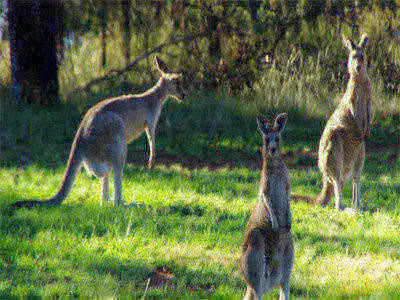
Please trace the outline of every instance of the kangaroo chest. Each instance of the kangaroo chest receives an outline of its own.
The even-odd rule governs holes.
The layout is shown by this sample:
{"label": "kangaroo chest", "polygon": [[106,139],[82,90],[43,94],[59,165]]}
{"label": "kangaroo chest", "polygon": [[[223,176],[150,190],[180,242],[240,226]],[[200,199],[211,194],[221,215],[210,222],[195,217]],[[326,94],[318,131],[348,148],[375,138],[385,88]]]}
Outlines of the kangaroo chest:
{"label": "kangaroo chest", "polygon": [[360,84],[355,87],[353,92],[352,99],[352,112],[354,120],[360,132],[360,134],[364,135],[367,127],[368,126],[367,121],[368,123],[367,108],[368,104],[370,95],[368,87]]}
{"label": "kangaroo chest", "polygon": [[129,143],[140,136],[146,128],[150,128],[152,131],[156,127],[161,111],[161,105],[156,106],[156,105],[147,104],[140,107],[137,107],[134,114],[130,114],[127,119],[125,123],[126,127],[127,141]]}
{"label": "kangaroo chest", "polygon": [[282,208],[282,203],[286,197],[285,185],[283,181],[279,178],[273,176],[269,179],[268,186],[269,184],[269,188],[268,197],[270,198],[273,208],[279,210]]}
{"label": "kangaroo chest", "polygon": [[160,116],[162,107],[161,105],[156,105],[158,106],[150,107],[150,108],[148,112],[147,118],[148,126],[150,127],[154,127],[156,126]]}
{"label": "kangaroo chest", "polygon": [[285,220],[287,213],[286,214],[287,206],[287,198],[286,185],[284,181],[280,176],[269,176],[267,184],[265,194],[269,200],[280,225],[286,224],[286,220]]}

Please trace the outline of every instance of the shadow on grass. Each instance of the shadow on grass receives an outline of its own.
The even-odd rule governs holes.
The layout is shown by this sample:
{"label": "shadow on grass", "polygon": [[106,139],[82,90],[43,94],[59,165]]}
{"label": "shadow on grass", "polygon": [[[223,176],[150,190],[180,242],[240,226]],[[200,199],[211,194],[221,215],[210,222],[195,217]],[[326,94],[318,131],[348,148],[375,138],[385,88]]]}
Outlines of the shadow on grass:
{"label": "shadow on grass", "polygon": [[[237,99],[218,98],[214,92],[193,97],[184,104],[178,104],[169,100],[163,109],[157,130],[157,150],[163,162],[180,161],[187,167],[191,169],[206,166],[211,169],[224,165],[231,167],[242,165],[256,167],[258,157],[254,154],[261,145],[261,139],[258,133],[254,114],[238,110]],[[2,102],[1,116],[2,130],[0,137],[1,141],[2,158],[1,165],[8,167],[14,166],[21,167],[34,163],[44,168],[55,168],[66,164],[73,139],[80,122],[89,107],[84,107],[80,113],[75,107],[67,103],[50,109],[33,106],[18,106],[8,103],[12,100]],[[299,142],[307,147],[311,145],[313,137],[317,143],[323,121],[305,115],[297,111],[291,111],[289,115],[289,124],[285,134],[287,140]],[[147,143],[143,137],[140,141],[134,141],[129,151],[134,153],[143,151],[143,143],[148,148]],[[268,111],[268,115],[275,116],[279,111]],[[98,99],[104,99],[107,95],[99,94]],[[134,156],[129,155],[128,159]]]}
{"label": "shadow on grass", "polygon": [[[188,104],[180,105],[169,101],[164,109],[157,129],[156,162],[168,165],[178,163],[189,170],[206,167],[212,170],[222,167],[232,168],[243,167],[258,169],[261,165],[261,139],[253,116],[240,111],[228,100],[221,101],[213,100],[214,94],[193,99]],[[34,163],[44,168],[53,169],[66,165],[73,138],[86,109],[80,114],[74,106],[66,104],[50,109],[45,109],[33,106],[19,107],[2,102],[0,145],[2,153],[1,166],[8,167],[22,167]],[[284,156],[289,167],[296,168],[316,167],[319,137],[326,121],[308,116],[301,112],[291,110],[289,114],[289,121],[283,137]],[[141,165],[145,164],[148,158],[148,145],[144,136],[129,145],[128,161]],[[372,140],[370,144],[380,151],[395,149],[386,161],[393,162],[398,158],[399,148],[386,147],[383,140]],[[379,136],[385,135],[384,128],[379,127]],[[268,115],[273,116],[279,111],[270,111]],[[396,137],[392,135],[392,142],[396,145]]]}
{"label": "shadow on grass", "polygon": [[393,256],[400,257],[400,241],[387,238],[373,238],[362,236],[357,236],[351,237],[347,235],[346,236],[338,234],[326,236],[326,235],[312,232],[296,231],[294,235],[296,240],[303,244],[307,244],[317,246],[317,249],[312,259],[314,260],[319,256],[323,256],[340,252],[347,255],[354,256],[361,255],[364,253],[385,254],[385,257],[389,252]]}
{"label": "shadow on grass", "polygon": [[[152,170],[134,165],[126,165],[124,172],[124,182],[134,182],[135,184],[144,185],[154,181],[159,182],[166,186],[166,190],[179,191],[183,187],[199,195],[217,195],[229,200],[242,196],[251,199],[251,204],[256,197],[258,189],[255,187],[260,179],[259,171],[253,172],[246,172],[246,174],[239,174],[227,172],[209,172],[207,170],[199,170],[195,172],[188,173],[181,169],[179,164],[173,161],[164,165],[168,168],[158,168],[157,166]],[[375,193],[379,193],[382,199],[386,198],[389,191],[400,193],[400,189],[395,185],[390,185],[377,182],[373,184],[366,180],[362,185],[363,194],[368,193],[372,188]],[[170,211],[176,211],[182,214],[190,214],[194,213],[198,216],[203,215],[208,208],[194,205],[190,207],[186,204],[177,204],[177,206],[169,208]],[[395,204],[391,202],[383,201],[379,203],[369,201],[362,203],[365,211],[375,212],[378,207],[385,207],[390,210]],[[365,174],[373,178],[381,172],[388,172],[382,166],[379,161],[380,157],[376,157],[374,161],[375,168],[367,163]],[[293,194],[292,201],[301,201],[309,203],[314,203],[316,197]],[[11,203],[15,200],[23,200],[18,195],[18,191],[8,195],[2,194],[2,198]],[[347,182],[345,186],[345,193],[346,193],[352,182]],[[100,188],[94,191],[100,198]],[[87,176],[85,172],[81,172],[78,176]],[[99,179],[92,179],[99,182],[98,186],[100,186]],[[332,204],[335,199],[331,199]],[[48,195],[49,198],[54,195]]]}
{"label": "shadow on grass", "polygon": [[[149,278],[149,295],[164,295],[166,287],[168,293],[186,293],[191,292],[197,294],[212,295],[219,286],[229,283],[233,289],[244,291],[244,283],[241,279],[239,274],[228,274],[223,267],[217,271],[208,269],[192,270],[186,261],[170,260],[162,257],[158,258],[150,264],[143,261],[128,258],[124,260],[96,249],[88,249],[89,252],[84,254],[85,258],[78,264],[75,256],[78,252],[65,258],[64,264],[72,265],[72,269],[87,273],[91,276],[96,274],[100,279],[106,276],[110,276],[118,283],[121,291],[132,285],[139,296],[144,292]],[[115,223],[115,216],[119,217],[119,223],[118,235],[123,236],[124,230],[128,225],[129,210],[108,208],[99,209],[87,207],[63,207],[47,210],[47,215],[39,210],[35,212],[25,212],[9,221],[2,222],[2,232],[13,235],[17,241],[29,241],[37,232],[50,230],[55,231],[59,230],[74,233],[77,237],[86,239],[96,236],[101,236],[106,233],[101,229],[104,223]],[[332,236],[306,231],[294,231],[296,243],[303,245],[307,244],[317,246],[313,259],[337,253],[345,253],[345,249],[349,248],[349,255],[354,255],[355,259],[363,253],[367,253],[399,255],[400,243],[387,238],[372,238],[356,236],[350,237],[338,234]],[[171,214],[180,216],[181,220],[188,216],[198,216],[199,212],[195,209],[191,212],[186,211],[187,207],[181,207],[176,211],[174,206],[160,208],[155,211],[156,217],[163,217],[165,222],[172,222]],[[325,286],[315,283],[312,291],[293,283],[291,287],[291,294],[297,296],[315,296],[323,294]],[[133,230],[139,226],[145,226],[147,230],[153,230],[149,225],[149,221],[143,220],[149,212],[134,214]],[[24,272],[29,275],[36,268],[22,269],[11,263],[11,268],[6,270],[10,274],[16,272]],[[74,284],[74,278],[58,278],[65,284]],[[238,231],[226,228],[223,235],[230,235]],[[229,218],[244,218],[244,216],[236,216],[232,214]],[[27,251],[23,246],[19,251]],[[178,225],[170,223],[173,228]],[[83,293],[78,290],[75,295]],[[44,285],[51,282],[40,282]],[[203,238],[208,238],[206,233]],[[177,235],[172,231],[173,236]]]}
{"label": "shadow on grass", "polygon": [[[75,206],[71,207],[64,205],[54,208],[37,208],[29,210],[24,209],[16,212],[12,215],[7,215],[2,212],[1,232],[21,238],[34,238],[38,232],[52,230],[59,230],[70,233],[78,238],[86,239],[94,236],[99,237],[121,235],[125,235],[140,229],[149,228],[149,234],[169,236],[172,231],[199,230],[198,234],[208,234],[202,231],[208,227],[214,231],[221,231],[220,225],[224,222],[228,224],[223,231],[233,234],[242,229],[243,221],[248,219],[249,214],[243,213],[234,214],[215,208],[210,209],[205,206],[191,205],[178,202],[179,203],[153,208],[147,204],[140,208],[82,206]],[[213,219],[213,224],[206,224],[207,219]],[[192,226],[197,222],[201,223],[197,229]],[[189,222],[186,218],[191,218]]]}
{"label": "shadow on grass", "polygon": [[[221,168],[247,168],[253,170],[261,170],[261,139],[257,129],[254,112],[240,110],[236,99],[217,96],[213,93],[192,96],[185,104],[178,104],[169,100],[163,110],[157,130],[156,147],[156,163],[170,167],[176,164],[190,170],[206,168],[212,171]],[[65,168],[73,138],[87,107],[81,113],[69,103],[50,109],[31,106],[19,107],[2,101],[0,143],[1,157],[0,166],[7,168],[17,167],[22,169],[32,163],[44,169]],[[318,143],[320,135],[326,123],[325,119],[312,117],[301,111],[290,110],[287,127],[283,134],[283,154],[286,163],[290,169],[316,168]],[[394,174],[399,167],[399,141],[395,134],[397,129],[390,123],[399,119],[395,116],[383,120],[372,134],[370,143],[379,154],[367,148],[368,153],[363,174],[370,177],[376,177],[386,173],[391,168]],[[139,166],[147,165],[148,149],[146,138],[143,136],[129,146],[127,162]],[[132,171],[125,167],[124,175],[125,180],[138,179]],[[199,186],[211,186],[208,182],[200,181],[198,185],[190,183],[197,192],[201,192]],[[168,176],[168,172],[154,171],[149,172],[151,177],[162,175]],[[275,110],[261,112],[271,118],[281,111]],[[100,93],[95,98],[100,100],[108,96]],[[221,188],[212,184],[213,190]],[[387,147],[388,142],[396,145]],[[257,177],[250,182],[259,181]],[[221,176],[216,174],[213,180]],[[238,180],[231,177],[230,180]]]}

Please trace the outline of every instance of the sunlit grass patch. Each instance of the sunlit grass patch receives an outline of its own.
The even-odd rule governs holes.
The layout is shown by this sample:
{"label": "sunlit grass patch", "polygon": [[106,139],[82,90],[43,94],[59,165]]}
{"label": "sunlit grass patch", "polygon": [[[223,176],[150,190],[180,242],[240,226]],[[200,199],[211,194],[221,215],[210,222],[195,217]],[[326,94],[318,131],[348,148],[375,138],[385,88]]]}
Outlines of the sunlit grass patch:
{"label": "sunlit grass patch", "polygon": [[[83,171],[78,177],[72,192],[62,207],[49,209],[22,210],[9,217],[2,217],[1,230],[3,253],[0,263],[4,271],[0,276],[3,295],[122,295],[127,294],[142,295],[150,277],[148,295],[180,294],[203,295],[243,294],[244,286],[238,268],[243,231],[255,201],[258,188],[259,170],[245,168],[189,169],[177,163],[169,166],[160,164],[152,171],[130,164],[126,168],[123,185],[125,201],[135,200],[145,206],[134,208],[114,208],[109,205],[99,207],[99,180],[88,177]],[[362,181],[368,189],[367,195],[382,205],[381,209],[352,214],[340,213],[331,208],[325,209],[301,202],[292,202],[296,256],[292,282],[292,294],[306,296],[384,295],[387,291],[396,294],[395,286],[400,284],[399,272],[400,246],[399,233],[400,223],[399,214],[389,209],[399,196],[396,191],[385,194],[389,201],[380,201],[382,194],[373,187],[381,180],[365,176]],[[32,165],[23,172],[16,168],[2,169],[2,189],[7,196],[19,191],[19,196],[28,197],[31,193],[39,198],[51,196],[57,189],[65,167],[48,170]],[[292,168],[291,172],[293,191],[303,194],[319,192],[320,179],[316,168],[307,170]],[[348,204],[351,191],[346,189],[345,197]],[[169,276],[161,279],[157,272],[163,272]],[[18,184],[12,180],[18,173]]]}

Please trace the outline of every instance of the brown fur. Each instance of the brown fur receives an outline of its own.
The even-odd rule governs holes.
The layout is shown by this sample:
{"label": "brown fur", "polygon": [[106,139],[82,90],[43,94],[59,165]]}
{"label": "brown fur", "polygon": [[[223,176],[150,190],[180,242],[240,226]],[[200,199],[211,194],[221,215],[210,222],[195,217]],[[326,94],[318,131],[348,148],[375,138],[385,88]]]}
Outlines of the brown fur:
{"label": "brown fur", "polygon": [[87,172],[101,178],[102,193],[101,204],[105,201],[109,201],[109,175],[112,168],[114,175],[114,206],[122,204],[122,177],[127,151],[127,145],[139,136],[145,131],[148,137],[150,148],[149,169],[153,166],[155,151],[155,130],[161,111],[164,102],[170,95],[180,101],[185,97],[182,85],[182,75],[171,72],[162,60],[156,57],[156,65],[161,74],[160,79],[154,87],[142,94],[121,96],[104,100],[93,107],[87,112],[82,121],[76,134],[72,145],[67,167],[61,187],[55,196],[45,201],[32,200],[15,202],[12,206],[14,208],[40,206],[48,206],[59,205],[66,197],[72,187],[76,175],[83,164]]}
{"label": "brown fur", "polygon": [[290,181],[288,171],[281,157],[279,143],[280,133],[286,123],[287,115],[282,113],[276,118],[274,127],[270,128],[262,118],[258,119],[260,131],[263,135],[263,165],[261,176],[259,199],[246,226],[245,235],[240,263],[240,268],[247,284],[245,299],[261,299],[264,292],[268,292],[277,285],[281,286],[280,299],[289,299],[289,282],[294,259],[294,246],[291,231],[290,190]]}
{"label": "brown fur", "polygon": [[342,195],[341,191],[344,183],[352,176],[353,182],[353,194],[352,196],[353,208],[359,208],[360,204],[360,178],[363,167],[365,156],[365,142],[370,133],[371,111],[371,91],[370,82],[366,72],[366,60],[364,52],[368,39],[365,34],[357,47],[351,39],[344,38],[344,42],[350,52],[349,56],[348,69],[350,76],[346,91],[339,105],[329,119],[320,140],[318,164],[323,176],[323,186],[322,190],[317,198],[317,202],[324,206],[328,204],[333,194],[335,195],[335,207],[338,209],[344,209],[342,202]]}

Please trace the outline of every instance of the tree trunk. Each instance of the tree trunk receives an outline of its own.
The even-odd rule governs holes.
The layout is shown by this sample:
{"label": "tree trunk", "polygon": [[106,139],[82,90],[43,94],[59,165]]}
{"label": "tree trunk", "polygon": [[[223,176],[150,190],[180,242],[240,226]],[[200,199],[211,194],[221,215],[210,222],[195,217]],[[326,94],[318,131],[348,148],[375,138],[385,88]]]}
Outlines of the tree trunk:
{"label": "tree trunk", "polygon": [[58,90],[58,78],[57,74],[58,68],[56,50],[56,19],[58,2],[50,0],[21,1],[15,0],[8,0],[8,12],[12,76],[13,84],[13,93],[16,103],[39,103],[44,106],[53,105],[59,103]]}
{"label": "tree trunk", "polygon": [[124,19],[124,24],[123,28],[124,32],[124,53],[126,65],[128,65],[130,61],[130,50],[131,30],[130,31],[131,23],[131,4],[132,6],[131,0],[124,0],[121,2]]}
{"label": "tree trunk", "polygon": [[[219,34],[218,26],[220,21],[218,17],[213,12],[210,6],[206,7],[204,3],[202,8],[208,10],[208,13],[206,17],[209,43],[208,48],[208,55],[210,60],[211,68],[215,71],[221,57],[220,32]],[[216,76],[216,72],[209,77],[209,84],[211,88],[216,88],[218,84]]]}
{"label": "tree trunk", "polygon": [[250,9],[251,17],[253,22],[257,22],[258,20],[258,18],[257,11],[261,4],[262,3],[256,0],[248,0],[249,3],[248,4]]}
{"label": "tree trunk", "polygon": [[58,2],[53,0],[41,0],[39,3],[40,23],[41,43],[41,50],[40,54],[42,62],[40,76],[42,100],[41,98],[41,104],[47,105],[59,102],[58,95],[58,67],[57,56],[56,33],[57,24]]}
{"label": "tree trunk", "polygon": [[107,0],[103,0],[101,3],[100,20],[101,18],[101,47],[102,51],[101,56],[101,66],[104,68],[106,65],[106,35],[107,23],[108,13]]}

